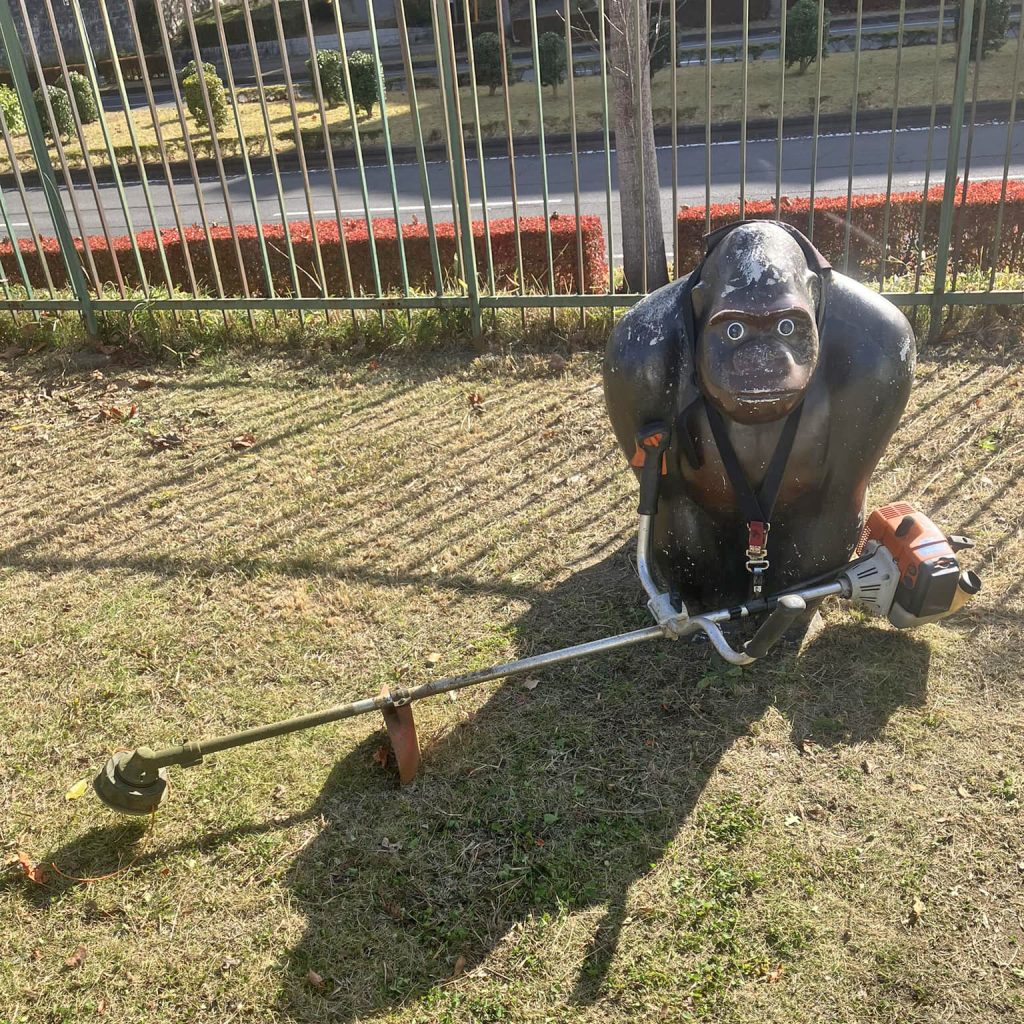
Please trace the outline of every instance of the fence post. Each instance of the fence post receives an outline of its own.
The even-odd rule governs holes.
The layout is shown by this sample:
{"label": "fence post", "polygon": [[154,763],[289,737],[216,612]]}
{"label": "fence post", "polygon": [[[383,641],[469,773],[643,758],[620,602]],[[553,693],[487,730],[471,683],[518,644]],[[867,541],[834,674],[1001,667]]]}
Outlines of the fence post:
{"label": "fence post", "polygon": [[[445,48],[440,70],[442,74],[447,94],[449,129],[453,153],[452,168],[457,193],[459,250],[470,306],[473,338],[482,337],[482,319],[472,225],[465,140],[462,124],[452,11],[448,0],[435,0],[441,17],[437,18],[444,37],[442,41]],[[467,34],[472,30],[466,25]]]}
{"label": "fence post", "polygon": [[[22,109],[27,132],[48,208],[72,288],[81,306],[81,313],[87,332],[92,336],[97,335],[97,324],[90,294],[74,243],[50,160],[42,126],[35,106],[21,43],[18,37],[9,0],[0,0],[0,42],[7,56],[15,89]],[[40,260],[46,256],[40,251]],[[31,27],[26,25],[26,31],[31,31]],[[16,246],[16,239],[10,241]]]}
{"label": "fence post", "polygon": [[937,336],[946,283],[955,208],[956,187],[959,163],[959,156],[971,46],[971,39],[976,0],[963,0],[960,10],[957,65],[949,123],[944,188],[940,216],[929,329],[929,342]]}

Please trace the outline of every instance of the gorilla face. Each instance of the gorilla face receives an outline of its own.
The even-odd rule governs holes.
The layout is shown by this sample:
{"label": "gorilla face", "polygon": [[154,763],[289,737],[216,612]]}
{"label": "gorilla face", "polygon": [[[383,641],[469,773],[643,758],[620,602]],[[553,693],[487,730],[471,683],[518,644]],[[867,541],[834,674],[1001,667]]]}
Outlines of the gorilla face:
{"label": "gorilla face", "polygon": [[697,370],[703,391],[725,416],[742,423],[754,424],[777,420],[789,414],[800,402],[816,366],[819,348],[816,313],[819,281],[809,268],[799,244],[783,229],[771,223],[740,226],[724,238],[708,257],[700,282],[693,292],[694,309],[699,322],[696,350]]}

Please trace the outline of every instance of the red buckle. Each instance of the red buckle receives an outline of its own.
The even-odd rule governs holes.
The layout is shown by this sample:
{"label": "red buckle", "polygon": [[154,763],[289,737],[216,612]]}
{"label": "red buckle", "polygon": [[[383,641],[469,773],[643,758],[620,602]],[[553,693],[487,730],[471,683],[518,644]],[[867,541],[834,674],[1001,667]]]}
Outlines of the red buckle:
{"label": "red buckle", "polygon": [[758,521],[752,521],[748,523],[748,552],[752,555],[756,553],[763,553],[766,548],[767,533],[769,528],[768,524]]}

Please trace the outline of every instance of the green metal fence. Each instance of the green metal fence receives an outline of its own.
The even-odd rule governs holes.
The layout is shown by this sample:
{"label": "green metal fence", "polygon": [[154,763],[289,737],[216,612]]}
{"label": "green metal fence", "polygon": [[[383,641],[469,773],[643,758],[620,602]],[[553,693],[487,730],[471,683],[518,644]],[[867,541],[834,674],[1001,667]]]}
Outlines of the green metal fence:
{"label": "green metal fence", "polygon": [[[662,279],[658,250],[666,252],[670,277],[692,264],[702,231],[742,215],[783,218],[804,229],[838,267],[868,281],[901,305],[1024,303],[1024,127],[1016,123],[1022,64],[1021,1],[1006,23],[994,2],[976,0],[866,14],[862,0],[845,20],[791,2],[765,20],[765,4],[745,0],[740,25],[718,26],[709,0],[700,29],[689,27],[695,5],[654,0],[534,0],[509,34],[498,30],[510,0],[498,0],[496,25],[474,24],[475,4],[434,0],[428,26],[411,26],[402,0],[384,25],[370,2],[366,25],[345,25],[339,5],[302,3],[302,24],[286,23],[276,2],[272,20],[252,18],[253,0],[197,12],[187,3],[179,25],[158,0],[140,14],[130,0],[0,0],[0,43],[12,92],[0,106],[0,310],[15,319],[78,310],[91,331],[105,311],[138,309],[352,315],[439,307],[467,310],[478,332],[489,310],[626,307]],[[213,71],[181,77],[189,61]],[[83,91],[95,100],[98,118],[77,97]],[[359,109],[359,95],[369,89],[371,113]]]}

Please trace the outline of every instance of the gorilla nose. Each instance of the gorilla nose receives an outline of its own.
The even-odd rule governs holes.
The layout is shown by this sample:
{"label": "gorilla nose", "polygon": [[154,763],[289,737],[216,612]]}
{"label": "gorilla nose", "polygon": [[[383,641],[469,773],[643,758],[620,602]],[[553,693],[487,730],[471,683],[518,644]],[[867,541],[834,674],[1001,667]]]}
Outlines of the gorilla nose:
{"label": "gorilla nose", "polygon": [[738,373],[755,381],[761,380],[766,384],[775,384],[782,378],[788,377],[794,366],[793,358],[788,350],[772,344],[754,342],[742,347],[734,356],[734,368]]}

